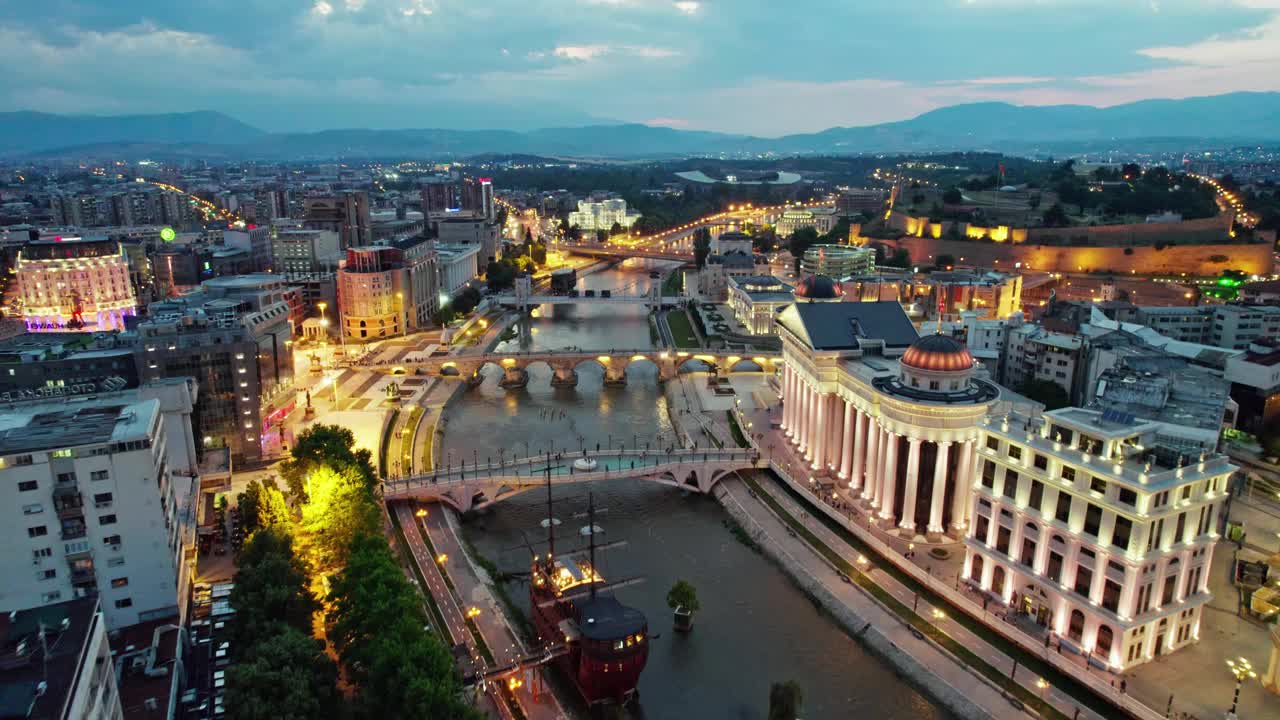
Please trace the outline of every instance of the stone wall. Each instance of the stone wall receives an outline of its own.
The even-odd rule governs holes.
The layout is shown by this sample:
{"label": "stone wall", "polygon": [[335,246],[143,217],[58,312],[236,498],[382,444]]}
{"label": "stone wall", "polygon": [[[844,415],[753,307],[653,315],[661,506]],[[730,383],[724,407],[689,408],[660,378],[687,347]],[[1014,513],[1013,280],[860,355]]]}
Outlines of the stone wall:
{"label": "stone wall", "polygon": [[1192,244],[1167,246],[1159,251],[1152,246],[1117,247],[1081,247],[1054,245],[1016,244],[910,237],[878,241],[891,248],[906,248],[914,264],[926,264],[935,256],[945,254],[952,255],[959,264],[1012,270],[1019,262],[1022,267],[1036,270],[1066,272],[1113,272],[1119,274],[1179,274],[1215,276],[1227,269],[1240,270],[1248,274],[1269,275],[1273,270],[1272,245],[1267,243],[1235,244]]}
{"label": "stone wall", "polygon": [[1192,245],[1221,243],[1228,240],[1233,218],[1229,213],[1213,217],[1172,223],[1149,223],[1051,228],[1012,228],[1008,226],[985,227],[961,221],[935,220],[928,217],[908,215],[900,212],[892,212],[886,222],[885,226],[909,236],[937,239],[959,237],[974,239],[988,238],[997,243],[1114,247],[1186,244]]}

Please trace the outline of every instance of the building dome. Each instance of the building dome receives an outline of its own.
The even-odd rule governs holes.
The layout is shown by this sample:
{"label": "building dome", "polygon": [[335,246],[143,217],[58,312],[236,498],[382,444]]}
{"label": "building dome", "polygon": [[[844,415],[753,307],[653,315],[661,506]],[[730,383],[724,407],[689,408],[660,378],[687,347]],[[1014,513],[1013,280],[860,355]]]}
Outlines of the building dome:
{"label": "building dome", "polygon": [[952,372],[969,370],[973,367],[974,361],[965,344],[949,336],[938,334],[933,334],[918,339],[910,346],[901,358],[901,364],[914,369],[932,371]]}
{"label": "building dome", "polygon": [[843,288],[831,278],[827,276],[814,274],[804,278],[797,286],[794,293],[797,300],[821,301],[839,300],[843,295]]}

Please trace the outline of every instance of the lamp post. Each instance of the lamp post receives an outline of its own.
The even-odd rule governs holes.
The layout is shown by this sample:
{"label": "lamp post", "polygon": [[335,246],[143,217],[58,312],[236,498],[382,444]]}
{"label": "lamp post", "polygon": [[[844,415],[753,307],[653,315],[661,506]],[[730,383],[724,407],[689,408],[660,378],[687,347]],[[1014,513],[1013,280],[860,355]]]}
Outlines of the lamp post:
{"label": "lamp post", "polygon": [[1226,716],[1233,720],[1237,717],[1236,712],[1238,707],[1240,691],[1244,679],[1249,678],[1256,678],[1256,672],[1253,670],[1251,662],[1241,656],[1234,660],[1228,659],[1226,663],[1229,669],[1236,678],[1233,700],[1231,707]]}

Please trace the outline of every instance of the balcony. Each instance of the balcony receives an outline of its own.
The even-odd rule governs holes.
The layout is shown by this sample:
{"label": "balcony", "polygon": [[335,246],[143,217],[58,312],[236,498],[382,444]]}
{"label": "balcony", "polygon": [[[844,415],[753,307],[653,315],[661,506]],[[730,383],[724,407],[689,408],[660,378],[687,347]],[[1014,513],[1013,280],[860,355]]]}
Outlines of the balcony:
{"label": "balcony", "polygon": [[96,574],[93,568],[72,568],[70,574],[70,578],[73,585],[80,586],[87,584],[94,584],[96,587]]}
{"label": "balcony", "polygon": [[71,540],[75,540],[83,538],[87,535],[87,527],[83,525],[64,527],[61,532],[60,538],[65,541]]}

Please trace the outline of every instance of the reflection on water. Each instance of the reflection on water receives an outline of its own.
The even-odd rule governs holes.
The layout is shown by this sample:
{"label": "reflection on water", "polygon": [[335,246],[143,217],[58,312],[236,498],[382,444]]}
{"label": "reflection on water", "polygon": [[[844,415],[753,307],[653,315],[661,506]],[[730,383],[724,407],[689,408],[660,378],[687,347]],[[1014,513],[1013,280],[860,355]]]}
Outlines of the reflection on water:
{"label": "reflection on water", "polygon": [[[794,679],[803,686],[805,718],[943,718],[944,714],[864,651],[824,615],[767,560],[739,543],[725,526],[727,516],[714,500],[656,484],[630,480],[556,488],[556,516],[563,522],[558,550],[577,540],[588,490],[594,494],[605,541],[627,540],[626,548],[601,553],[598,561],[606,578],[645,576],[646,582],[619,590],[620,598],[648,614],[651,632],[657,634],[641,684],[639,718],[765,718],[770,683]],[[626,387],[603,387],[603,371],[589,362],[579,367],[577,388],[550,388],[551,370],[541,364],[531,367],[528,387],[507,391],[496,386],[501,373],[496,367],[486,367],[484,383],[459,397],[447,412],[442,462],[474,461],[544,451],[614,446],[665,447],[673,441],[669,412],[652,366],[641,362],[629,368]],[[648,320],[642,307],[597,305],[562,308],[530,321],[534,348],[579,347],[593,349],[650,347]],[[545,495],[533,492],[510,498],[466,522],[463,531],[476,548],[505,571],[526,572],[530,556],[525,542],[544,539]],[[664,594],[678,578],[694,583],[703,606],[689,635],[674,635]],[[645,273],[620,269],[585,277],[586,287],[613,288],[648,279]],[[527,587],[519,580],[508,583],[508,594],[527,611]]]}

